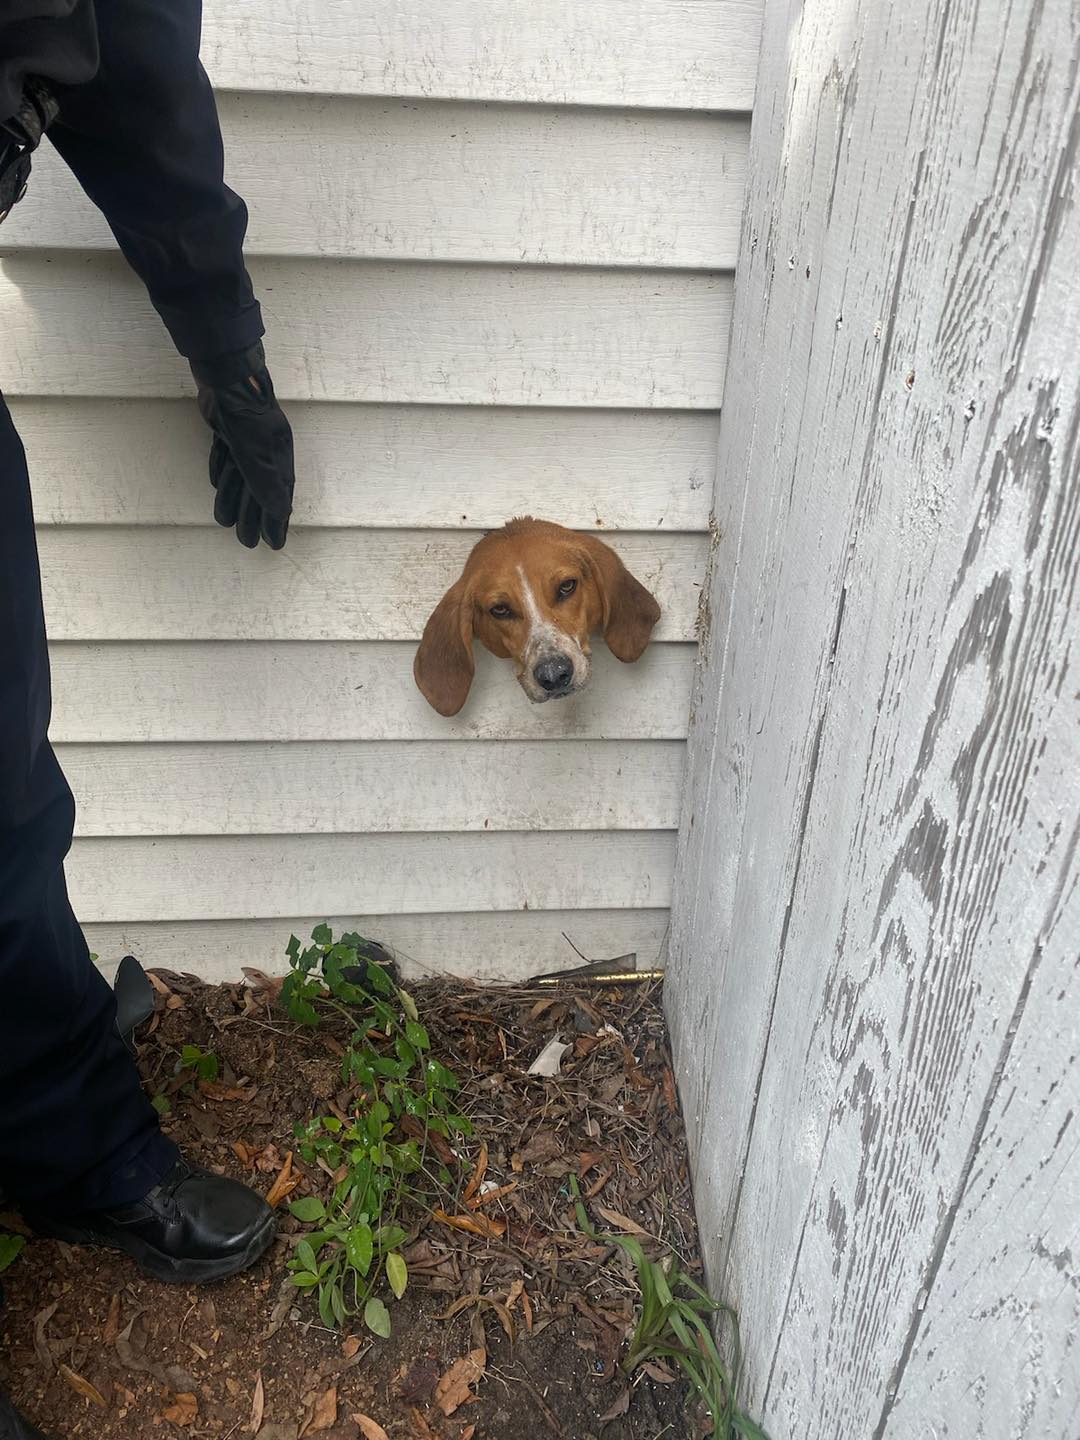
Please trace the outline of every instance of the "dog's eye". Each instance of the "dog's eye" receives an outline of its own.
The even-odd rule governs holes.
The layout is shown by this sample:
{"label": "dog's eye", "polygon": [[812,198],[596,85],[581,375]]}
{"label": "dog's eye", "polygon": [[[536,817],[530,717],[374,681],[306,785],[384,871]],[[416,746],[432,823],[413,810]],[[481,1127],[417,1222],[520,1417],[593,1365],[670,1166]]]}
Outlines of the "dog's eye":
{"label": "dog's eye", "polygon": [[577,587],[578,582],[576,578],[568,578],[561,583],[558,588],[558,593],[559,597],[564,598],[573,594]]}
{"label": "dog's eye", "polygon": [[512,613],[511,609],[506,603],[501,603],[490,607],[489,613],[493,618],[500,619],[505,619],[510,617]]}

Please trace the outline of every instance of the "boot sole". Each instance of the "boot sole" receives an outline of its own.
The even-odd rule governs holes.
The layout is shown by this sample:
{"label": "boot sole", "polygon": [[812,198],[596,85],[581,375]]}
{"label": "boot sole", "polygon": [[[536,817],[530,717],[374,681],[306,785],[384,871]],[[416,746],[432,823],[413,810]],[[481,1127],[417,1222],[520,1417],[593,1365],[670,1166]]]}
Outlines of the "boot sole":
{"label": "boot sole", "polygon": [[37,1234],[82,1246],[120,1251],[130,1256],[142,1273],[156,1280],[171,1284],[199,1284],[227,1278],[248,1268],[267,1250],[276,1233],[276,1222],[271,1214],[244,1249],[219,1258],[193,1258],[173,1257],[155,1249],[135,1235],[118,1234],[106,1236],[83,1227],[43,1218],[31,1222]]}

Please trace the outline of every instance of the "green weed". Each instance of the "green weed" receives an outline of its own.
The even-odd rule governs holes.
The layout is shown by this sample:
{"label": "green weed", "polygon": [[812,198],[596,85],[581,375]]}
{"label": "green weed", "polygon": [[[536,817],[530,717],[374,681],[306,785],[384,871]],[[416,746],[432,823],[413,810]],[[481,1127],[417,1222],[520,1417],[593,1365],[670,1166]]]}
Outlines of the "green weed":
{"label": "green weed", "polygon": [[181,1049],[180,1054],[179,1069],[190,1071],[196,1080],[213,1082],[218,1079],[220,1072],[220,1064],[218,1056],[212,1052],[204,1052],[198,1045],[186,1044]]}
{"label": "green weed", "polygon": [[17,1258],[25,1246],[25,1240],[23,1236],[6,1232],[0,1232],[0,1273],[9,1268]]}
{"label": "green weed", "polygon": [[295,1218],[317,1227],[300,1241],[288,1266],[295,1286],[316,1292],[322,1320],[330,1329],[361,1313],[370,1331],[385,1338],[392,1328],[389,1312],[375,1291],[383,1279],[399,1300],[408,1285],[408,1269],[400,1248],[410,1235],[400,1219],[407,1200],[426,1201],[432,1190],[450,1183],[446,1171],[431,1175],[427,1158],[428,1136],[471,1135],[470,1122],[455,1110],[456,1078],[430,1054],[430,1039],[409,993],[395,985],[384,967],[369,958],[363,937],[344,933],[336,943],[327,924],[313,929],[311,945],[303,948],[294,935],[287,949],[290,971],[282,986],[281,1000],[293,1020],[313,1026],[326,1016],[344,1018],[353,1029],[341,1062],[342,1081],[358,1089],[351,1117],[322,1116],[296,1128],[300,1155],[308,1165],[320,1164],[337,1177],[329,1204],[311,1195],[289,1206]]}
{"label": "green weed", "polygon": [[[581,1230],[593,1240],[621,1247],[634,1264],[641,1301],[640,1311],[623,1366],[628,1375],[648,1360],[670,1360],[682,1369],[713,1421],[715,1440],[769,1440],[765,1432],[738,1405],[738,1385],[741,1366],[741,1346],[737,1313],[730,1305],[715,1301],[679,1265],[673,1254],[661,1262],[649,1260],[636,1237],[597,1232],[587,1217],[576,1176],[570,1176],[577,1220]],[[714,1316],[730,1330],[732,1357],[730,1369],[722,1358],[710,1322]]]}

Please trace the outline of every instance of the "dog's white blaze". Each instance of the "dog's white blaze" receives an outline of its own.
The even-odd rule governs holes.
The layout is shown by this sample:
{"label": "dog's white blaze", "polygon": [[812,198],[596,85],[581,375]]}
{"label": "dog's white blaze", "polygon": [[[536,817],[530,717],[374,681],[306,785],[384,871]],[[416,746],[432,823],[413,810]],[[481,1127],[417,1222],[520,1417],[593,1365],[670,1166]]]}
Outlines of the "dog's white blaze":
{"label": "dog's white blaze", "polygon": [[532,700],[542,702],[550,698],[536,683],[532,673],[534,664],[541,658],[555,654],[566,655],[572,662],[574,679],[570,690],[578,690],[587,682],[589,675],[589,661],[579,640],[563,631],[543,617],[522,566],[518,565],[517,570],[522,589],[522,604],[530,627],[522,663],[523,667],[518,679]]}
{"label": "dog's white blaze", "polygon": [[526,653],[531,654],[540,649],[546,641],[550,648],[559,649],[558,640],[568,638],[549,622],[544,621],[522,566],[518,565],[517,570],[522,585],[523,605],[530,624],[530,629]]}

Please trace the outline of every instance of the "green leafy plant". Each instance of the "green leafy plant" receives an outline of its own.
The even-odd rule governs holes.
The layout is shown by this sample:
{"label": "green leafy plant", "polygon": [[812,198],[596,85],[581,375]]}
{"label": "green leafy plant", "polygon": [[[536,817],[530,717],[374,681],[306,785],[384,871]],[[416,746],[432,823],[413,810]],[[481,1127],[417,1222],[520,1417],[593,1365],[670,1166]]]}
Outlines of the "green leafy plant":
{"label": "green leafy plant", "polygon": [[204,1051],[197,1045],[187,1044],[181,1047],[179,1069],[190,1071],[196,1080],[212,1082],[218,1079],[220,1072],[220,1063],[217,1055],[212,1052]]}
{"label": "green leafy plant", "polygon": [[0,1232],[0,1273],[9,1268],[17,1258],[25,1246],[25,1238],[21,1235],[4,1232]]}
{"label": "green leafy plant", "polygon": [[388,1337],[392,1324],[385,1303],[375,1292],[383,1278],[398,1299],[406,1292],[409,1272],[400,1248],[410,1235],[400,1219],[407,1200],[425,1202],[451,1178],[445,1171],[431,1172],[427,1154],[429,1136],[470,1135],[470,1122],[455,1109],[456,1078],[430,1054],[430,1040],[412,999],[374,958],[362,937],[348,932],[335,941],[329,925],[317,925],[306,948],[293,935],[287,949],[290,971],[281,989],[281,1001],[293,1020],[311,1026],[330,1016],[346,1019],[352,1030],[340,1064],[342,1081],[356,1089],[350,1117],[324,1115],[296,1128],[300,1155],[307,1164],[320,1164],[336,1178],[329,1203],[310,1195],[290,1204],[295,1218],[317,1227],[299,1242],[289,1266],[296,1287],[317,1292],[320,1316],[331,1329],[360,1313],[373,1334]]}
{"label": "green leafy plant", "polygon": [[[597,1233],[586,1213],[576,1176],[570,1176],[577,1220],[582,1231],[593,1240],[622,1248],[633,1263],[641,1299],[640,1311],[623,1366],[628,1375],[648,1360],[667,1359],[681,1367],[712,1419],[715,1440],[769,1440],[764,1430],[739,1407],[737,1394],[741,1365],[741,1346],[737,1312],[729,1305],[714,1300],[679,1265],[674,1254],[659,1262],[648,1259],[639,1240],[631,1236]],[[721,1356],[710,1321],[714,1316],[730,1328],[732,1359],[730,1369]]]}

